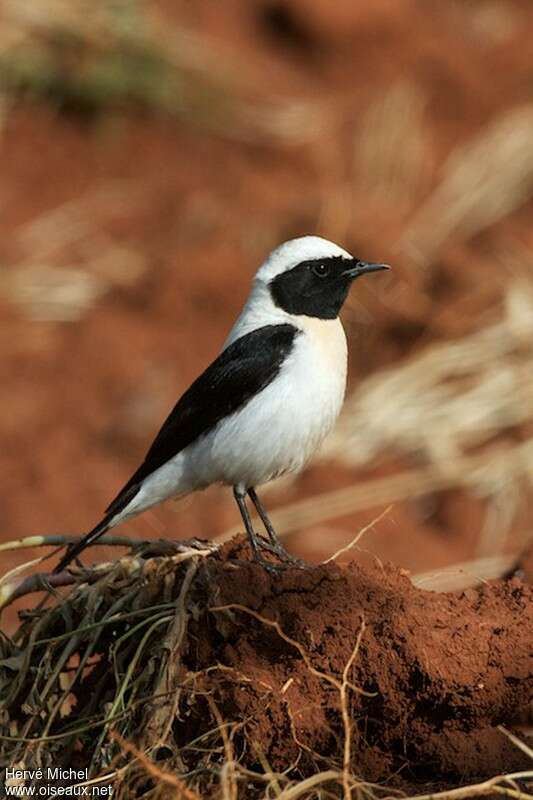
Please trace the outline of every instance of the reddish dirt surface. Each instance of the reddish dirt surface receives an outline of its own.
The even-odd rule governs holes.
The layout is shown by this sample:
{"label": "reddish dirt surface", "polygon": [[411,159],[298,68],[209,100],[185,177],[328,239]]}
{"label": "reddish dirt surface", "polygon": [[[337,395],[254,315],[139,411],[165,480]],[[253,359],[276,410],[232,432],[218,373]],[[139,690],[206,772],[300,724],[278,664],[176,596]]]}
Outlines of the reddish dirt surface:
{"label": "reddish dirt surface", "polygon": [[[341,760],[343,731],[339,709],[339,689],[312,669],[341,680],[364,622],[357,654],[346,678],[370,696],[348,691],[348,710],[352,726],[352,767],[365,780],[382,782],[394,775],[403,785],[432,780],[438,783],[463,781],[529,768],[528,757],[511,744],[495,726],[510,722],[532,700],[533,668],[530,639],[522,634],[533,626],[533,595],[530,587],[517,579],[489,584],[460,594],[437,594],[416,589],[396,566],[362,567],[353,563],[343,570],[332,563],[303,571],[292,569],[273,579],[253,563],[236,570],[228,559],[223,564],[209,558],[199,584],[200,593],[208,591],[207,611],[190,629],[192,647],[184,663],[194,672],[220,663],[234,672],[205,672],[198,689],[213,693],[224,721],[244,721],[244,733],[237,732],[235,743],[254,742],[258,749],[244,752],[244,762],[255,763],[255,752],[261,752],[274,770],[284,771],[297,761],[301,775]],[[190,710],[181,734],[189,741],[207,729],[202,700]],[[237,604],[278,625],[284,635],[298,643],[300,650],[281,636],[279,631],[242,610],[212,608]],[[244,557],[241,542],[226,545],[226,558]]]}
{"label": "reddish dirt surface", "polygon": [[[428,271],[418,270],[397,250],[398,237],[434,185],[448,153],[506,110],[530,101],[532,10],[521,2],[468,4],[369,3],[281,2],[174,3],[161,1],[152,5],[170,23],[200,32],[242,95],[264,110],[273,102],[294,99],[320,104],[324,132],[307,143],[286,144],[267,136],[216,135],[191,122],[124,110],[91,119],[29,103],[14,103],[5,115],[1,136],[0,261],[11,273],[28,264],[75,265],[105,279],[105,291],[76,322],[36,321],[7,296],[0,295],[2,379],[0,385],[1,538],[6,540],[38,533],[81,532],[93,525],[112,496],[130,475],[175,399],[217,352],[247,292],[251,274],[270,247],[287,237],[313,231],[337,239],[364,257],[389,260],[406,289],[391,302],[380,290],[364,286],[345,316],[351,347],[351,385],[383,366],[399,362],[431,342],[471,331],[497,315],[510,274],[490,254],[510,239],[531,247],[531,201],[469,241],[457,236],[442,249]],[[415,571],[441,567],[472,556],[486,514],[482,500],[453,491],[397,506],[363,542],[365,550]],[[419,181],[412,195],[376,196],[354,157],[354,144],[369,106],[396,83],[418,86],[424,97]],[[138,536],[213,536],[238,523],[237,513],[228,491],[214,489],[178,506],[169,505],[129,524],[123,532]],[[395,454],[363,469],[315,465],[292,485],[269,496],[269,506],[387,474],[408,463]],[[26,226],[70,201],[80,202],[91,231],[49,253],[36,248]],[[291,536],[288,547],[316,562],[332,553],[381,511],[378,507]],[[102,238],[135,254],[135,268],[115,272],[91,256],[91,246],[102,249]],[[6,569],[22,562],[21,553],[8,553],[1,559]],[[525,508],[514,524],[518,532],[531,523]],[[500,438],[515,441],[525,434],[518,428]],[[72,220],[66,219],[59,231],[71,231]]]}

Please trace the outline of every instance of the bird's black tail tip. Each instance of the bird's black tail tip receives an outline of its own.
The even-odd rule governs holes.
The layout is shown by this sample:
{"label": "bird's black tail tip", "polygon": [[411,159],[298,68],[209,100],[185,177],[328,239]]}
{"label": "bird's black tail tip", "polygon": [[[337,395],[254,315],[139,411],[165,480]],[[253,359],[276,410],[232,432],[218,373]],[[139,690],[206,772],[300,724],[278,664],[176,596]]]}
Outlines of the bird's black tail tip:
{"label": "bird's black tail tip", "polygon": [[79,541],[71,543],[68,547],[64,555],[53,570],[53,575],[61,572],[87,547],[93,543],[110,528],[111,516],[106,516],[99,524],[83,537]]}

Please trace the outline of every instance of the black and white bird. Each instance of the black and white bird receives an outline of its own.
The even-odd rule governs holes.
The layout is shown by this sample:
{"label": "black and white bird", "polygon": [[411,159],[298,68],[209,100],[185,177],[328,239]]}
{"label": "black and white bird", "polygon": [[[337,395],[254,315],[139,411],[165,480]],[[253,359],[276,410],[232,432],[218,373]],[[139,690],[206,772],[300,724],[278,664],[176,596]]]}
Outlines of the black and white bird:
{"label": "black and white bird", "polygon": [[[293,561],[282,546],[256,493],[256,488],[284,474],[301,471],[335,423],[345,396],[347,368],[347,344],[344,330],[338,315],[354,280],[367,273],[389,268],[385,265],[361,261],[330,241],[312,235],[287,241],[271,253],[256,274],[249,296],[219,355],[181,397],[162,426],[139,468],[110,504],[102,521],[80,541],[72,544],[54,571],[62,571],[81,551],[108,530],[171,497],[182,496],[218,483],[232,487],[255,558],[267,566],[260,550],[272,551],[283,561]],[[254,504],[269,538],[259,537],[253,529],[246,503],[247,495]]]}

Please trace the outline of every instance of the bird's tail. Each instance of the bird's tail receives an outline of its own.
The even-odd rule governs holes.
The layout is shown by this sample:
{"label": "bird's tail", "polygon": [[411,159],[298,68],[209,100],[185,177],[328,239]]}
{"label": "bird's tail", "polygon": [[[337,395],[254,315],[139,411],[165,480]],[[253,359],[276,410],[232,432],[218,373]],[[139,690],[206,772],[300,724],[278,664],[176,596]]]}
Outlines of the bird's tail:
{"label": "bird's tail", "polygon": [[114,514],[107,514],[104,518],[98,525],[78,541],[71,544],[67,549],[65,554],[53,571],[54,574],[63,571],[73,559],[77,557],[85,548],[93,543],[111,527]]}

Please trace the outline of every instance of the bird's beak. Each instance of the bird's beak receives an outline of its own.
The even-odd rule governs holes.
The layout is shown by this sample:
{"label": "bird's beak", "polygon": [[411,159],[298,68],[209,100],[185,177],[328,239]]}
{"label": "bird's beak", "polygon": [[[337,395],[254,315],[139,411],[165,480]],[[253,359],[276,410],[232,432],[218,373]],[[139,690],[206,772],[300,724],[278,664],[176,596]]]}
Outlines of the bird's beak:
{"label": "bird's beak", "polygon": [[353,279],[367,273],[390,269],[389,265],[381,263],[373,263],[357,260],[353,266],[342,274]]}

